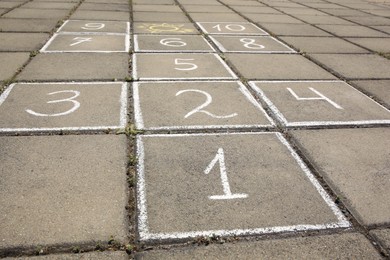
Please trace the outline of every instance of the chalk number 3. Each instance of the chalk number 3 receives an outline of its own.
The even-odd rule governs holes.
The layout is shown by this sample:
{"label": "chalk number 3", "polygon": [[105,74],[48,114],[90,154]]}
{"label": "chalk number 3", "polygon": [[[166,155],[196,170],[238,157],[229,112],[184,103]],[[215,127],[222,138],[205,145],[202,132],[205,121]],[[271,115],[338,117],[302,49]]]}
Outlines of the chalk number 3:
{"label": "chalk number 3", "polygon": [[69,97],[70,98],[61,99],[49,101],[46,103],[50,104],[55,103],[60,103],[67,102],[73,104],[73,107],[70,109],[61,113],[50,114],[40,113],[34,111],[30,109],[26,109],[25,111],[30,114],[35,116],[44,117],[54,117],[67,115],[74,112],[80,107],[80,103],[79,102],[75,100],[80,94],[80,92],[79,91],[71,90],[64,90],[62,91],[58,91],[49,93],[46,95],[55,95],[63,93],[73,93],[73,96]]}

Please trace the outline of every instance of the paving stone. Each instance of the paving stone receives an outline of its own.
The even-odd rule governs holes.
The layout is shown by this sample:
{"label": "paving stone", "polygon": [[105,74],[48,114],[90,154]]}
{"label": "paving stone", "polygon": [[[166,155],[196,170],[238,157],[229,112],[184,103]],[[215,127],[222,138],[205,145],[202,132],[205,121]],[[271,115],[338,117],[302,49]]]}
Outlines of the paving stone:
{"label": "paving stone", "polygon": [[248,133],[244,134],[155,135],[139,136],[137,141],[139,164],[137,191],[138,192],[139,232],[141,240],[179,238],[200,236],[267,233],[328,228],[349,225],[330,199],[325,199],[319,194],[324,192],[319,184],[313,185],[311,176],[298,157],[279,133]]}
{"label": "paving stone", "polygon": [[332,36],[328,33],[324,32],[324,31],[307,24],[280,24],[262,23],[262,27],[266,29],[276,35],[285,36]]}
{"label": "paving stone", "polygon": [[379,99],[385,103],[389,106],[390,106],[390,80],[364,80],[360,81],[351,81],[352,84],[357,86],[358,88],[362,89],[367,92]]}
{"label": "paving stone", "polygon": [[129,48],[130,40],[128,35],[90,35],[68,34],[54,34],[48,43],[42,48],[41,52],[91,52],[95,53],[102,52],[128,52]]}
{"label": "paving stone", "polygon": [[20,68],[28,61],[29,57],[29,53],[11,53],[1,52],[0,55],[0,81],[3,81],[8,79],[12,77],[17,71]]}
{"label": "paving stone", "polygon": [[71,15],[70,19],[73,20],[85,20],[114,21],[128,21],[129,19],[129,15],[128,11],[124,12],[114,11],[97,11],[81,10],[77,10],[76,12]]}
{"label": "paving stone", "polygon": [[388,36],[385,34],[377,31],[366,27],[354,25],[318,25],[318,27],[336,35],[342,37],[383,37]]}
{"label": "paving stone", "polygon": [[8,1],[1,1],[0,4],[0,8],[5,9],[10,9],[15,7],[21,4],[22,3],[24,2]]}
{"label": "paving stone", "polygon": [[246,22],[197,22],[198,26],[201,28],[204,33],[208,34],[241,35],[268,35],[268,33],[263,30],[256,25],[252,23]]}
{"label": "paving stone", "polygon": [[348,42],[342,39],[334,37],[281,37],[282,40],[298,49],[303,52],[310,53],[368,53],[368,51],[355,45]]}
{"label": "paving stone", "polygon": [[81,253],[73,254],[54,254],[38,256],[26,257],[9,258],[5,258],[5,259],[10,260],[14,259],[17,260],[46,260],[44,259],[51,260],[68,260],[89,259],[104,260],[108,259],[119,260],[129,259],[129,257],[125,252],[121,251],[106,251],[102,252]]}
{"label": "paving stone", "polygon": [[0,51],[30,51],[39,50],[49,38],[49,34],[45,33],[0,33]]}
{"label": "paving stone", "polygon": [[282,7],[280,7],[276,8],[286,14],[289,14],[294,16],[299,15],[315,15],[319,16],[326,15],[326,13],[322,12],[321,11],[305,7],[300,8]]}
{"label": "paving stone", "polygon": [[328,3],[317,1],[319,2],[312,1],[314,2],[305,2],[305,6],[314,7],[312,8],[321,9],[347,9],[347,7],[344,7],[337,4],[332,3]]}
{"label": "paving stone", "polygon": [[3,32],[51,32],[51,30],[55,27],[57,23],[57,19],[28,19],[28,22],[26,22],[26,19],[8,19],[0,18],[0,30]]}
{"label": "paving stone", "polygon": [[388,177],[388,164],[390,141],[390,132],[388,128],[383,128],[365,129],[362,128],[358,129],[344,129],[301,131],[292,131],[293,135],[303,149],[306,155],[315,165],[315,166],[358,220],[364,225],[381,224],[390,222],[390,206],[388,202],[390,187],[390,180]]}
{"label": "paving stone", "polygon": [[372,230],[370,233],[376,237],[381,243],[384,248],[390,253],[390,229],[388,228],[386,229],[382,229]]}
{"label": "paving stone", "polygon": [[222,52],[229,52],[252,53],[294,53],[295,51],[286,45],[274,38],[269,36],[209,36]]}
{"label": "paving stone", "polygon": [[282,80],[293,79],[335,79],[335,77],[320,67],[306,59],[300,55],[286,54],[271,54],[263,55],[241,54],[225,54],[228,59],[246,79],[278,79]]}
{"label": "paving stone", "polygon": [[102,135],[76,136],[48,136],[0,137],[2,152],[0,158],[2,167],[1,174],[0,205],[2,206],[0,226],[0,248],[27,246],[42,246],[54,244],[79,243],[91,243],[97,241],[106,241],[111,236],[120,241],[125,241],[127,234],[127,213],[125,209],[127,202],[126,166],[127,162],[126,153],[126,136]]}
{"label": "paving stone", "polygon": [[222,245],[212,245],[171,250],[156,250],[137,254],[137,259],[143,260],[154,259],[170,259],[174,260],[189,259],[246,259],[250,260],[261,259],[380,259],[381,257],[366,238],[363,235],[354,233],[348,233],[339,235],[326,235],[322,236],[267,240],[252,242],[227,243]]}
{"label": "paving stone", "polygon": [[270,6],[278,8],[282,7],[297,8],[302,8],[303,6],[298,3],[294,3],[285,1],[263,1],[261,2],[265,3]]}
{"label": "paving stone", "polygon": [[176,5],[161,5],[155,4],[157,5],[134,5],[133,7],[133,11],[138,12],[166,12],[171,13],[176,12],[180,13],[184,12],[180,9],[180,7]]}
{"label": "paving stone", "polygon": [[22,18],[26,19],[29,18],[50,19],[55,19],[59,20],[65,17],[69,12],[69,10],[57,9],[52,9],[45,12],[40,9],[19,8],[17,8],[6,14],[2,17],[9,18]]}
{"label": "paving stone", "polygon": [[[126,0],[111,0],[110,3],[113,4],[127,4],[130,3]],[[86,0],[85,3],[96,3],[107,4],[107,1],[105,0]]]}
{"label": "paving stone", "polygon": [[129,5],[127,4],[111,4],[103,3],[105,4],[95,3],[89,3],[83,2],[78,8],[77,10],[87,10],[106,11],[116,11],[129,12]]}
{"label": "paving stone", "polygon": [[169,5],[174,5],[175,3],[175,1],[173,0],[134,0],[133,3],[133,5],[143,4],[143,5],[147,4],[156,5],[154,4]]}
{"label": "paving stone", "polygon": [[224,6],[219,6],[201,5],[185,5],[184,9],[188,12],[191,13],[204,13],[208,12],[213,13],[232,13],[234,12],[230,9]]}
{"label": "paving stone", "polygon": [[372,26],[372,28],[374,28],[378,30],[380,30],[388,34],[390,34],[390,26]]}
{"label": "paving stone", "polygon": [[138,129],[173,129],[218,128],[227,127],[231,128],[246,127],[262,127],[266,126],[271,127],[270,119],[259,104],[253,98],[244,86],[236,82],[142,82],[134,84],[133,89],[136,112],[136,121]]}
{"label": "paving stone", "polygon": [[390,38],[348,38],[348,40],[367,48],[375,52],[390,52]]}
{"label": "paving stone", "polygon": [[381,106],[363,94],[344,82],[335,82],[307,81],[299,82],[295,81],[279,82],[260,82],[251,82],[252,88],[265,100],[267,104],[279,120],[286,126],[318,126],[341,125],[354,125],[379,124],[390,123],[390,111]]}
{"label": "paving stone", "polygon": [[190,22],[188,18],[186,17],[184,13],[175,13],[155,12],[133,12],[133,20],[136,22],[163,22],[167,23],[174,22],[179,22],[186,23]]}
{"label": "paving stone", "polygon": [[9,87],[0,98],[0,132],[27,131],[58,130],[91,130],[114,129],[124,128],[126,121],[126,84],[120,83],[101,83],[18,83]]}
{"label": "paving stone", "polygon": [[133,78],[143,80],[183,79],[231,79],[237,79],[235,75],[220,57],[216,54],[190,54],[177,53],[173,54],[137,54],[133,56]]}
{"label": "paving stone", "polygon": [[377,55],[365,54],[310,54],[311,58],[312,57],[332,70],[335,71],[341,75],[346,78],[352,79],[365,78],[389,78],[390,65],[390,61],[385,58],[381,57]]}
{"label": "paving stone", "polygon": [[182,35],[178,36],[160,35],[134,35],[134,47],[136,52],[215,52],[214,48],[209,44],[203,36],[197,35]]}
{"label": "paving stone", "polygon": [[265,5],[253,0],[224,0],[220,2],[223,3],[230,6],[230,7],[235,6],[263,6]]}
{"label": "paving stone", "polygon": [[270,7],[260,6],[246,6],[239,5],[235,6],[229,6],[231,7],[238,12],[239,12],[245,15],[249,13],[266,14],[282,14],[281,12],[274,9]]}
{"label": "paving stone", "polygon": [[48,11],[44,9],[63,9],[70,10],[77,5],[75,3],[51,2],[39,2],[33,1],[35,2],[29,2],[25,4],[24,4],[22,8],[42,9],[43,12]]}
{"label": "paving stone", "polygon": [[243,18],[239,15],[234,13],[210,13],[204,12],[206,13],[188,13],[191,18],[196,22],[247,22],[247,20]]}
{"label": "paving stone", "polygon": [[328,9],[327,8],[326,13],[331,14],[337,16],[348,18],[348,16],[367,16],[367,13],[359,11],[360,10],[348,9]]}
{"label": "paving stone", "polygon": [[71,32],[76,33],[102,33],[100,34],[109,33],[114,33],[129,34],[130,26],[129,22],[113,21],[92,21],[80,20],[82,21],[74,20],[68,20],[59,28],[58,32],[61,33]]}
{"label": "paving stone", "polygon": [[179,3],[180,3],[184,6],[189,5],[196,5],[194,4],[201,5],[216,5],[221,6],[222,4],[216,1],[201,0],[195,1],[197,2],[190,0],[180,0]]}
{"label": "paving stone", "polygon": [[390,20],[389,18],[374,16],[359,16],[355,17],[351,16],[347,19],[350,20],[359,24],[364,25],[370,26],[375,25],[390,25]]}
{"label": "paving stone", "polygon": [[124,53],[59,53],[53,53],[49,54],[40,54],[35,57],[17,77],[20,80],[53,80],[57,81],[62,80],[92,80],[96,79],[103,80],[124,79],[128,74],[127,68],[128,66],[128,55]]}
{"label": "paving stone", "polygon": [[9,10],[7,9],[1,9],[0,7],[0,15],[7,11]]}
{"label": "paving stone", "polygon": [[324,24],[325,25],[354,25],[353,23],[348,21],[344,19],[333,16],[327,15],[299,15],[298,18],[308,23],[318,25]]}
{"label": "paving stone", "polygon": [[264,14],[258,15],[260,14],[253,14],[249,13],[245,15],[246,17],[254,22],[262,24],[263,23],[270,23],[289,24],[302,24],[303,22],[288,15],[280,14]]}
{"label": "paving stone", "polygon": [[134,25],[134,33],[137,34],[199,34],[199,33],[195,27],[190,23],[139,23],[135,22]]}

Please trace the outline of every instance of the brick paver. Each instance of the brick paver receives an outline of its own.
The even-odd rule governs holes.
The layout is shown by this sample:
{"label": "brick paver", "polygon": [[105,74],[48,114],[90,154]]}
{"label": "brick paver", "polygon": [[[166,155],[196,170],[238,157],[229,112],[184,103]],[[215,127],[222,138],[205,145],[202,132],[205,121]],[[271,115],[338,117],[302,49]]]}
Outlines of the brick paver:
{"label": "brick paver", "polygon": [[282,0],[16,0],[7,0],[0,3],[0,257],[11,259],[255,259],[261,258],[288,259],[377,259],[389,257],[389,206],[390,48],[390,0]]}

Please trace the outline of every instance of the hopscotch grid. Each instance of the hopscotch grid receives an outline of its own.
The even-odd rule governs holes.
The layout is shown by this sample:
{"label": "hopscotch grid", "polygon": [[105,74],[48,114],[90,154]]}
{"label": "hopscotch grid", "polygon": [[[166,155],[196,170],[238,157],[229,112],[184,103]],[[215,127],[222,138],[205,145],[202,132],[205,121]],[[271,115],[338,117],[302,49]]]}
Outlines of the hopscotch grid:
{"label": "hopscotch grid", "polygon": [[373,102],[380,107],[386,111],[390,112],[387,108],[382,105],[354,88],[354,87],[343,81],[337,80],[307,80],[305,81],[299,80],[295,81],[252,81],[248,83],[254,91],[263,99],[275,115],[286,127],[301,127],[308,126],[306,127],[321,126],[334,126],[365,125],[390,124],[390,120],[367,120],[345,121],[309,121],[289,122],[284,116],[281,112],[257,85],[257,83],[296,83],[301,82],[306,83],[310,82],[317,83],[342,83],[346,85],[359,94]]}
{"label": "hopscotch grid", "polygon": [[139,34],[135,35],[134,36],[134,48],[135,52],[140,53],[214,53],[217,51],[216,50],[203,36],[199,35],[142,35],[140,36],[149,37],[154,37],[163,36],[172,37],[191,36],[200,36],[210,48],[210,50],[156,50],[140,49],[138,41],[138,36]]}
{"label": "hopscotch grid", "polygon": [[[252,50],[244,51],[230,51],[225,48],[224,47],[219,41],[212,36],[210,34],[210,39],[214,42],[221,51],[227,53],[262,53],[266,54],[279,53],[290,53],[292,54],[297,53],[297,52],[282,42],[275,38],[271,36],[267,35],[260,35],[254,37],[268,38],[273,40],[278,43],[284,47],[288,49],[289,50],[281,51],[254,51],[256,50],[250,51]],[[241,38],[245,35],[239,36],[235,35],[233,36],[225,36],[223,37],[230,38]]]}
{"label": "hopscotch grid", "polygon": [[[206,35],[207,34],[214,35],[212,34],[219,35],[250,35],[255,36],[253,35],[264,36],[269,35],[268,33],[255,24],[250,22],[196,22],[196,23]],[[255,28],[259,30],[263,33],[256,32],[252,33],[209,33],[201,24],[203,23],[209,23],[228,24],[249,24],[253,26]]]}
{"label": "hopscotch grid", "polygon": [[[191,238],[199,236],[208,236],[217,235],[221,236],[242,235],[254,235],[287,232],[315,230],[342,228],[349,228],[351,224],[342,213],[327,193],[321,186],[309,169],[296,152],[292,148],[286,139],[279,132],[263,132],[247,133],[210,133],[188,134],[155,134],[139,135],[137,138],[137,155],[139,159],[137,166],[138,171],[137,188],[137,205],[139,213],[138,218],[138,231],[141,241],[157,239],[170,239]],[[248,229],[214,230],[186,232],[154,233],[149,233],[147,209],[146,187],[144,162],[145,158],[145,153],[143,143],[143,138],[154,138],[163,137],[167,138],[182,137],[215,136],[226,136],[228,135],[276,135],[277,139],[284,145],[309,180],[325,202],[330,208],[338,220],[338,222],[312,225],[312,224],[303,225],[301,224],[289,226],[281,226],[260,228]]]}
{"label": "hopscotch grid", "polygon": [[[166,81],[152,82],[148,81],[146,82],[134,82],[133,87],[134,105],[135,117],[136,125],[138,129],[147,130],[180,130],[203,129],[223,129],[256,128],[271,128],[275,126],[275,124],[272,118],[268,116],[268,115],[258,102],[250,95],[250,93],[243,84],[239,81]],[[239,86],[239,91],[246,97],[248,101],[264,114],[266,118],[270,121],[270,124],[260,125],[240,125],[242,124],[234,125],[199,125],[177,126],[149,127],[145,128],[141,108],[141,103],[139,93],[140,84],[147,83],[159,84],[174,83],[208,83],[206,82],[215,83],[229,83],[236,82]]]}
{"label": "hopscotch grid", "polygon": [[0,128],[0,133],[21,132],[29,132],[52,131],[92,131],[105,130],[110,129],[117,130],[121,129],[125,127],[127,122],[127,82],[41,82],[43,83],[35,82],[30,83],[26,82],[19,83],[14,83],[9,86],[0,96],[0,107],[9,95],[13,88],[17,85],[98,85],[117,85],[121,84],[120,108],[119,125],[109,126],[92,126],[70,127],[42,127],[20,128]]}
{"label": "hopscotch grid", "polygon": [[[132,56],[133,65],[133,69],[132,73],[133,79],[139,80],[142,81],[142,80],[149,81],[168,81],[173,80],[171,81],[180,80],[236,80],[239,78],[222,59],[219,55],[215,53],[199,54],[200,55],[211,55],[215,56],[217,60],[218,60],[231,76],[232,77],[188,77],[184,78],[180,77],[175,78],[163,77],[138,77],[137,56],[136,52],[135,54],[134,52]],[[153,53],[139,53],[138,55],[153,55]],[[160,53],[160,55],[171,55],[171,53]]]}

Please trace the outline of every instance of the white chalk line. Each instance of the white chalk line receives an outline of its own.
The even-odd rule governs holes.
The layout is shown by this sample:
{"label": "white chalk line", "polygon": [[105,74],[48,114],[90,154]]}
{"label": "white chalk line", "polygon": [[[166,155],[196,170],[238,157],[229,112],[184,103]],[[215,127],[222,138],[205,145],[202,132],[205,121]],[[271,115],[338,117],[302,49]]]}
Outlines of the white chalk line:
{"label": "white chalk line", "polygon": [[[148,135],[138,136],[137,139],[138,172],[137,191],[137,204],[139,212],[138,219],[138,228],[140,239],[144,241],[146,240],[159,239],[169,239],[188,238],[192,237],[217,235],[221,236],[240,235],[249,235],[273,233],[284,232],[289,232],[341,228],[347,228],[351,226],[348,220],[344,217],[339,209],[319,183],[296,152],[292,148],[284,137],[279,132],[260,132],[256,133],[223,133],[219,134],[215,133],[187,134],[168,134]],[[276,135],[280,142],[287,148],[306,176],[316,189],[335,215],[339,222],[335,223],[329,223],[313,225],[309,224],[305,225],[280,226],[274,227],[247,229],[217,230],[202,231],[182,232],[160,233],[149,233],[147,209],[146,205],[147,201],[146,194],[146,188],[144,167],[145,153],[142,139],[147,138],[166,137],[164,138],[185,137],[212,136],[241,135]]]}
{"label": "white chalk line", "polygon": [[146,188],[144,168],[144,162],[145,158],[144,147],[141,136],[137,136],[137,155],[138,161],[137,166],[138,170],[137,187],[137,196],[138,218],[138,231],[140,236],[142,237],[148,234],[149,231],[147,222],[148,220],[146,204],[146,195],[145,188]]}
{"label": "white chalk line", "polygon": [[255,235],[268,234],[286,232],[294,232],[316,230],[320,230],[342,228],[347,228],[351,226],[338,223],[326,223],[328,224],[308,225],[303,225],[283,226],[271,227],[248,229],[242,229],[220,230],[197,231],[187,232],[158,233],[154,233],[144,232],[140,233],[140,240],[144,241],[151,240],[176,239],[194,238],[195,237],[205,236],[209,237],[214,236],[234,236]]}
{"label": "white chalk line", "polygon": [[10,93],[12,89],[13,89],[16,84],[17,83],[14,83],[10,85],[2,94],[1,96],[0,94],[0,107],[6,99]]}
{"label": "white chalk line", "polygon": [[0,128],[0,132],[8,133],[13,132],[28,132],[57,131],[91,131],[106,130],[110,129],[115,130],[119,130],[123,128],[123,126],[119,125],[115,125],[117,126],[100,126],[80,127],[54,127],[50,128],[44,127],[38,128],[40,127],[34,128]]}
{"label": "white chalk line", "polygon": [[240,86],[240,90],[252,104],[260,110],[263,114],[270,122],[272,126],[274,126],[276,125],[273,119],[268,115],[264,109],[251,94],[246,87],[241,81],[238,81],[238,83]]}
{"label": "white chalk line", "polygon": [[336,216],[339,221],[339,224],[343,226],[350,226],[349,222],[336,205],[332,200],[328,194],[314,176],[311,172],[307,166],[299,156],[294,150],[288,142],[283,136],[282,134],[278,133],[276,133],[276,135],[283,145],[285,145],[290,152],[290,153],[303,171],[306,176],[316,189],[325,202],[326,202]]}
{"label": "white chalk line", "polygon": [[141,109],[139,93],[139,84],[138,82],[134,82],[133,85],[133,91],[134,107],[134,111],[135,121],[137,129],[145,129],[144,126],[143,118]]}

